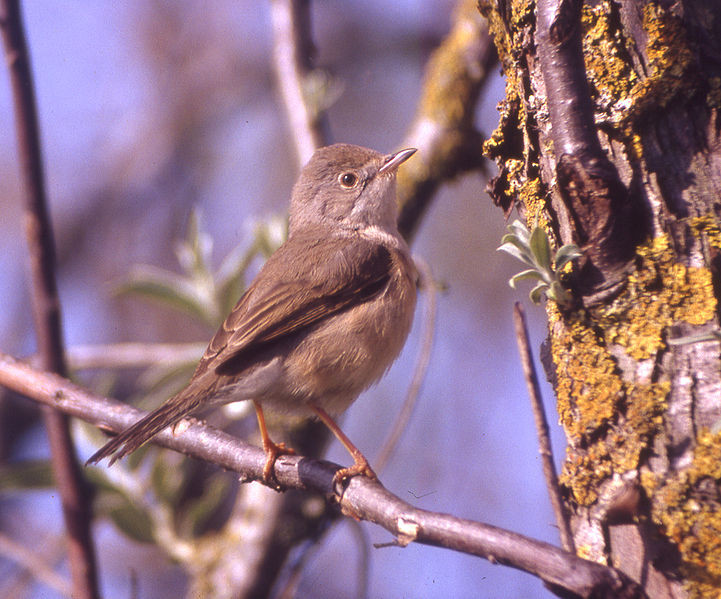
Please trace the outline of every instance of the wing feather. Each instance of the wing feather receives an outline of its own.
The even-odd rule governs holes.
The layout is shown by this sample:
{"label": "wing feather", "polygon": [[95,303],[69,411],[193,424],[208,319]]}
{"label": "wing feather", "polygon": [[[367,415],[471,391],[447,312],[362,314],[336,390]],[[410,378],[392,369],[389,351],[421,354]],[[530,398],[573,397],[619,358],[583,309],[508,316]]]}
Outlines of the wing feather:
{"label": "wing feather", "polygon": [[[291,238],[273,254],[211,341],[194,374],[195,379],[212,367],[220,375],[237,375],[259,358],[262,350],[266,350],[335,314],[373,297],[384,288],[390,278],[394,266],[392,254],[385,246],[360,238],[324,238],[320,232],[311,233]],[[310,261],[306,258],[310,254],[321,259]]]}

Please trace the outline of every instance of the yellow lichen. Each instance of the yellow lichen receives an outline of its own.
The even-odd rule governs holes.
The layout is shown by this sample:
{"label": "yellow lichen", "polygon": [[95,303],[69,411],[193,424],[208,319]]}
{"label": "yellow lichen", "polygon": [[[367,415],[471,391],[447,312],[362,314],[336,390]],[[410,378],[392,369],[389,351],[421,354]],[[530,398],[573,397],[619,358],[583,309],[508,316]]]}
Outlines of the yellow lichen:
{"label": "yellow lichen", "polygon": [[703,324],[715,316],[716,304],[710,270],[706,268],[687,267],[676,262],[667,236],[663,235],[637,249],[638,267],[628,278],[628,286],[626,292],[608,308],[602,310],[604,319],[609,323],[605,329],[607,342],[622,346],[627,354],[635,360],[644,360],[652,357],[665,346],[664,334],[671,325],[681,321],[691,324]]}
{"label": "yellow lichen", "polygon": [[689,225],[693,233],[707,241],[711,247],[721,249],[721,230],[712,214],[706,214],[689,220]]}
{"label": "yellow lichen", "polygon": [[709,269],[688,267],[676,262],[668,237],[662,235],[637,248],[637,268],[628,276],[626,289],[610,305],[599,307],[592,315],[579,311],[563,320],[557,309],[549,310],[549,320],[553,329],[552,353],[558,379],[557,390],[559,416],[569,438],[569,451],[562,478],[579,504],[587,505],[596,500],[598,485],[612,474],[622,474],[641,466],[641,455],[654,435],[662,429],[667,396],[671,385],[666,381],[625,380],[616,366],[617,354],[624,353],[637,362],[656,359],[657,355],[666,349],[665,336],[670,326],[682,321],[692,324],[702,324],[714,317],[716,305]]}
{"label": "yellow lichen", "polygon": [[618,119],[626,112],[630,98],[639,82],[639,78],[629,63],[621,30],[615,27],[614,22],[618,20],[612,16],[613,7],[609,1],[590,4],[584,4],[582,16],[584,55],[588,77],[597,105],[610,114],[616,112]]}
{"label": "yellow lichen", "polygon": [[667,8],[655,3],[646,3],[643,8],[642,19],[647,41],[644,54],[646,64],[643,72],[637,71],[629,57],[636,52],[632,41],[627,39],[614,3],[608,0],[584,5],[582,16],[584,55],[588,79],[597,109],[613,122],[619,125],[625,133],[632,134],[623,124],[651,107],[657,109],[666,105],[680,94],[688,93],[695,88],[688,85],[688,72],[695,62],[682,21]]}
{"label": "yellow lichen", "polygon": [[721,482],[721,434],[703,430],[698,436],[691,466],[663,481],[651,475],[641,479],[652,501],[652,518],[662,526],[666,536],[678,547],[682,561],[681,569],[687,581],[687,587],[692,597],[717,597],[721,584],[721,514],[718,509],[718,487]]}

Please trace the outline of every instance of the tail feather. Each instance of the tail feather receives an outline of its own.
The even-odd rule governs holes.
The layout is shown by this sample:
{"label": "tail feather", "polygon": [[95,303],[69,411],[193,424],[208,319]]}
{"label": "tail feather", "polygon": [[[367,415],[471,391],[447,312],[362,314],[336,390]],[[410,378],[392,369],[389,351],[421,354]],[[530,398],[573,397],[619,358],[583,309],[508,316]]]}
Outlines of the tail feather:
{"label": "tail feather", "polygon": [[175,424],[198,407],[198,402],[188,398],[176,396],[168,400],[162,405],[116,436],[101,448],[87,460],[86,465],[99,462],[106,457],[110,457],[109,465],[135,451],[158,433],[168,426]]}

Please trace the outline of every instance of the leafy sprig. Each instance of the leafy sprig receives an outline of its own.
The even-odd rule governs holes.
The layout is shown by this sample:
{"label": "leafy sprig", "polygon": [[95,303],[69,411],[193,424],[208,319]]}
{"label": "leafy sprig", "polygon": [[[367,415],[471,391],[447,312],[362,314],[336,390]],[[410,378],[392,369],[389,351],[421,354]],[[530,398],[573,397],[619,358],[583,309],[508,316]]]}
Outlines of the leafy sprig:
{"label": "leafy sprig", "polygon": [[564,245],[553,255],[549,239],[544,229],[536,225],[531,232],[520,220],[515,220],[507,227],[508,233],[501,239],[501,246],[497,249],[513,256],[530,267],[526,270],[520,272],[509,279],[509,285],[515,289],[518,282],[525,280],[533,280],[538,281],[536,285],[530,292],[529,297],[533,303],[538,304],[544,295],[548,298],[563,306],[570,305],[573,296],[561,285],[559,274],[565,265],[583,255],[577,246],[573,244]]}

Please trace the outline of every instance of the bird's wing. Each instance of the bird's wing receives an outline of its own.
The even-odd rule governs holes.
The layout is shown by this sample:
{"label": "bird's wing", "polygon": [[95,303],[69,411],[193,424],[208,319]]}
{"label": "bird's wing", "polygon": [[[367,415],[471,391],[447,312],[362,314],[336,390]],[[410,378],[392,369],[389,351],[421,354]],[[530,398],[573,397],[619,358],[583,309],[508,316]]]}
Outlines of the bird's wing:
{"label": "bird's wing", "polygon": [[[260,353],[325,319],[354,305],[368,300],[384,288],[390,278],[394,264],[392,252],[382,245],[359,238],[324,238],[316,236],[297,236],[288,240],[269,260],[212,339],[196,370],[194,379],[210,369],[221,375],[231,375],[240,373],[257,359]],[[317,258],[308,260],[309,255]]]}

